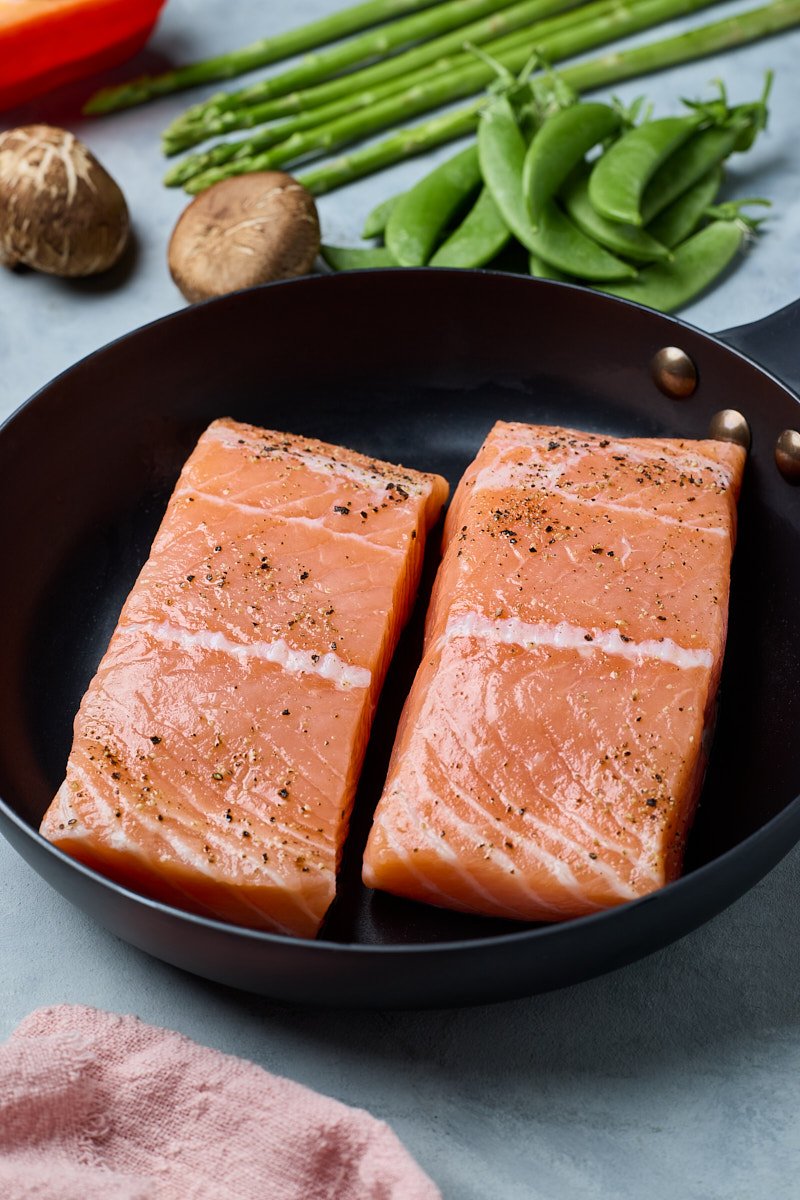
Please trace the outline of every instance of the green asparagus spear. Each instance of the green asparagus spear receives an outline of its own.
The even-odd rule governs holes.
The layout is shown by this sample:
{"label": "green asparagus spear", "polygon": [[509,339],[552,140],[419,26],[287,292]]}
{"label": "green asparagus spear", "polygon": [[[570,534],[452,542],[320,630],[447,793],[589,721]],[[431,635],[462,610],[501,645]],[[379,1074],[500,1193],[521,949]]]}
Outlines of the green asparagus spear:
{"label": "green asparagus spear", "polygon": [[230,113],[241,113],[256,107],[261,115],[252,124],[304,110],[305,103],[301,98],[311,91],[315,93],[313,108],[340,99],[433,63],[441,70],[441,59],[463,53],[464,43],[481,44],[527,26],[549,15],[575,6],[581,0],[521,0],[517,3],[460,25],[439,36],[428,33],[425,41],[402,53],[389,57],[384,53],[379,62],[337,79],[328,79],[333,72],[325,67],[329,54],[316,56],[318,76],[298,85],[296,69],[259,81],[244,89],[216,95],[187,111],[175,121],[165,135],[166,140],[174,139],[182,130],[198,125],[212,125],[213,134],[247,126],[226,124],[220,118]]}
{"label": "green asparagus spear", "polygon": [[[768,5],[749,10],[676,36],[607,55],[566,68],[559,74],[575,90],[585,91],[609,85],[755,41],[800,24],[800,0],[775,0]],[[388,138],[335,159],[301,175],[299,180],[315,194],[322,194],[475,130],[482,101],[477,100],[466,106],[413,127],[395,132]]]}
{"label": "green asparagus spear", "polygon": [[159,75],[144,76],[100,90],[91,97],[84,109],[86,113],[103,114],[141,104],[161,96],[213,81],[229,79],[256,68],[280,61],[396,17],[431,7],[437,0],[367,0],[359,5],[341,10],[296,29],[260,40],[246,47],[168,71]]}
{"label": "green asparagus spear", "polygon": [[[357,91],[335,102],[299,114],[281,123],[270,125],[247,138],[220,142],[204,152],[188,156],[170,168],[165,177],[166,186],[178,186],[204,171],[235,159],[248,158],[267,150],[299,132],[314,128],[352,112],[374,106],[378,101],[425,83],[431,77],[432,69],[424,66],[415,71],[364,91]],[[494,57],[502,57],[523,45],[527,52],[532,44],[580,24],[583,18],[592,19],[621,10],[621,0],[595,0],[593,4],[537,22],[529,29],[516,32],[489,44],[486,48]],[[165,152],[171,153],[219,132],[261,123],[262,115],[274,102],[224,114],[207,126],[188,129],[176,140],[165,141]],[[434,69],[439,73],[476,64],[474,54],[468,51],[459,56],[437,62]],[[348,76],[355,83],[358,75]]]}
{"label": "green asparagus spear", "polygon": [[[227,177],[285,166],[312,153],[327,153],[393,125],[403,116],[419,114],[484,88],[496,75],[491,63],[476,59],[471,66],[431,77],[428,81],[386,98],[366,110],[355,112],[293,136],[269,150],[249,158],[237,159],[206,171],[188,181],[186,190],[194,194]],[[549,60],[555,62],[617,37],[657,24],[678,14],[690,12],[707,6],[712,0],[642,0],[628,8],[621,9],[600,20],[590,21],[542,40],[536,48]],[[530,57],[531,46],[521,45],[502,57],[503,65],[511,72],[522,69]],[[786,3],[800,4],[800,0],[785,0]]]}
{"label": "green asparagus spear", "polygon": [[303,174],[298,180],[315,195],[327,193],[347,183],[434,148],[474,131],[483,100],[479,99],[462,109],[437,116],[416,127],[398,131],[386,139],[332,160]]}
{"label": "green asparagus spear", "polygon": [[393,51],[462,27],[509,5],[510,0],[444,0],[423,12],[415,14],[368,31],[357,37],[308,55],[296,66],[233,92],[219,93],[198,105],[193,106],[173,124],[176,128],[184,123],[193,124],[210,112],[219,113],[274,96],[284,95],[331,77],[353,66],[386,57]]}
{"label": "green asparagus spear", "polygon": [[[414,50],[316,87],[217,114],[211,113],[196,123],[177,123],[164,133],[162,140],[164,152],[170,156],[210,138],[240,129],[249,129],[284,116],[292,118],[282,126],[274,126],[255,135],[253,153],[268,148],[296,131],[311,128],[360,108],[370,107],[379,100],[426,81],[435,75],[474,65],[476,55],[459,41],[459,52],[429,58],[423,53],[447,39],[438,39]],[[520,46],[530,47],[540,41],[577,25],[615,13],[638,0],[594,0],[594,2],[534,22],[488,42],[484,49],[496,59]],[[565,0],[526,0],[525,7],[542,13],[555,6],[563,7]],[[240,154],[232,153],[218,155],[214,166]],[[494,20],[506,19],[511,9],[497,15]],[[404,70],[386,70],[405,62]],[[469,26],[454,36],[467,35]],[[477,44],[473,35],[469,44]],[[231,143],[235,148],[243,143]]]}

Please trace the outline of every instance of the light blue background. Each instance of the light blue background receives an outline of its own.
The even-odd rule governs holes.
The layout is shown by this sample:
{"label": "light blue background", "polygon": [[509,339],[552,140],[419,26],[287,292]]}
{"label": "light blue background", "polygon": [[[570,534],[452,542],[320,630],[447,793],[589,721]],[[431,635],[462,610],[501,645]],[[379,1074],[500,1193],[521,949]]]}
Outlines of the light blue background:
{"label": "light blue background", "polygon": [[[767,880],[706,928],[635,966],[565,992],[481,1009],[428,1013],[351,1014],[282,1007],[194,979],[130,949],[74,910],[0,841],[0,1038],[35,1005],[68,1001],[133,1012],[368,1109],[391,1123],[450,1200],[792,1200],[800,1194],[800,932],[800,851],[795,851]],[[121,287],[98,281],[71,283],[39,276],[0,274],[0,417],[56,373],[117,335],[182,306],[165,268],[165,245],[185,198],[160,186],[159,130],[186,104],[180,97],[99,122],[70,122],[122,185],[132,212],[139,247],[132,270]],[[727,282],[681,314],[706,329],[719,329],[763,316],[800,294],[800,151],[798,147],[800,35],[799,31],[615,89],[627,100],[645,90],[660,113],[673,110],[677,96],[700,94],[714,76],[724,76],[737,103],[758,95],[766,67],[777,70],[770,127],[751,154],[730,170],[732,195],[767,194],[775,204],[765,233]],[[174,61],[208,55],[332,10],[333,0],[171,0],[150,49]],[[417,179],[427,164],[415,160],[320,200],[324,237],[331,242],[356,241],[363,217],[376,201]],[[67,120],[62,102],[31,107],[13,118]],[[746,7],[729,3],[663,29],[665,34]]]}

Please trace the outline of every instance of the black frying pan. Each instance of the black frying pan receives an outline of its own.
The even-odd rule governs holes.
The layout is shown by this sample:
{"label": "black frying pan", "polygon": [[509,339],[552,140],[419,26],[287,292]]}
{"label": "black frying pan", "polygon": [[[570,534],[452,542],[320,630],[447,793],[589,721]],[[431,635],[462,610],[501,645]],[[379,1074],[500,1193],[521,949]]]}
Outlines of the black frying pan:
{"label": "black frying pan", "polygon": [[[563,986],[622,965],[686,933],[728,905],[767,872],[800,837],[800,641],[795,634],[800,593],[800,496],[777,470],[773,447],[780,432],[800,426],[800,402],[785,386],[723,342],[763,360],[790,383],[800,380],[795,357],[800,304],[718,340],[670,318],[580,289],[501,274],[405,270],[318,277],[229,296],[155,322],[87,358],[40,391],[0,430],[0,509],[5,517],[4,569],[0,600],[0,826],[18,851],[65,896],[120,936],[162,959],[212,979],[281,999],[349,1005],[409,1006],[482,1002]],[[36,827],[64,773],[73,716],[147,551],[177,473],[202,428],[219,414],[317,436],[457,480],[496,417],[563,424],[622,435],[705,436],[713,413],[738,408],[748,418],[754,439],[742,498],[728,644],[715,742],[683,878],[655,894],[603,914],[551,926],[526,926],[444,912],[366,891],[358,883],[361,849],[381,784],[399,710],[419,653],[420,611],[401,641],[374,727],[337,900],[318,942],[308,943],[217,923],[141,898],[75,863],[39,837]],[[681,347],[697,366],[700,385],[688,401],[669,399],[652,382],[650,360],[665,344]],[[435,544],[428,561],[428,582],[435,567]]]}

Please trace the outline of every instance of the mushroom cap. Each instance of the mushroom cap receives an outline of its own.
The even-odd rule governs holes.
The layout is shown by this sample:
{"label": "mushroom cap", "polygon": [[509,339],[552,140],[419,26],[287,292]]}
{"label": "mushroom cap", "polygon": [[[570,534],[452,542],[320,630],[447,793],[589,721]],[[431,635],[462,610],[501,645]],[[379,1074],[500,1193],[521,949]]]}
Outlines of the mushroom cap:
{"label": "mushroom cap", "polygon": [[83,276],[105,271],[120,258],[129,237],[129,211],[120,188],[91,153],[71,132],[45,125],[29,125],[0,133],[0,260],[11,266],[21,263],[40,271],[61,276]]}
{"label": "mushroom cap", "polygon": [[320,247],[320,229],[315,203],[309,192],[291,176],[282,172],[262,172],[225,178],[198,195],[182,213],[172,234],[168,254],[169,268],[174,281],[186,299],[193,302],[263,283],[305,275],[311,270]]}

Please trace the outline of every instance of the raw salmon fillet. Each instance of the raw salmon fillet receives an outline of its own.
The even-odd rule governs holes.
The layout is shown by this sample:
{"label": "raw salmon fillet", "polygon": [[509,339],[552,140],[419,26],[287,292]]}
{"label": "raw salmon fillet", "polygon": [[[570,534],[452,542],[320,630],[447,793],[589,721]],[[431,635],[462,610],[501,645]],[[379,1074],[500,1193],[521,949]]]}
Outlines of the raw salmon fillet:
{"label": "raw salmon fillet", "polygon": [[428,615],[424,656],[403,712],[386,783],[365,853],[363,876],[368,885],[418,900],[460,910],[528,920],[554,920],[590,913],[647,894],[677,876],[700,788],[726,636],[730,565],[745,452],[736,445],[716,441],[620,440],[561,429],[499,422],[458,486],[445,526],[446,549]]}
{"label": "raw salmon fillet", "polygon": [[199,913],[261,929],[313,937],[334,897],[337,866],[379,690],[418,583],[425,538],[448,494],[445,480],[378,461],[321,442],[221,420],[209,427],[185,465],[144,568],[122,610],[117,629],[79,708],[65,780],[42,821],[41,833],[67,853],[137,891]]}

